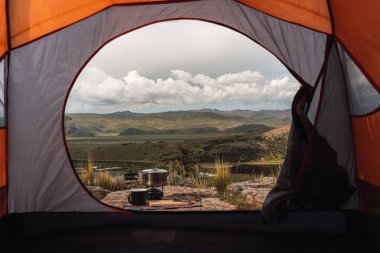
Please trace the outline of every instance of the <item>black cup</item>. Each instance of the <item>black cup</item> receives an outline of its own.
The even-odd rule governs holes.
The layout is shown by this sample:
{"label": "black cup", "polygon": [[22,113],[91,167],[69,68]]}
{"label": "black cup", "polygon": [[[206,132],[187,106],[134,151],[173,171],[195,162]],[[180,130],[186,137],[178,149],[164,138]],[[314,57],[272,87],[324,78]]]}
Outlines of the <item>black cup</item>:
{"label": "black cup", "polygon": [[133,205],[138,205],[136,206],[142,205],[146,205],[147,203],[147,189],[139,188],[141,189],[132,189],[130,190],[130,194],[128,197],[128,202],[132,204]]}

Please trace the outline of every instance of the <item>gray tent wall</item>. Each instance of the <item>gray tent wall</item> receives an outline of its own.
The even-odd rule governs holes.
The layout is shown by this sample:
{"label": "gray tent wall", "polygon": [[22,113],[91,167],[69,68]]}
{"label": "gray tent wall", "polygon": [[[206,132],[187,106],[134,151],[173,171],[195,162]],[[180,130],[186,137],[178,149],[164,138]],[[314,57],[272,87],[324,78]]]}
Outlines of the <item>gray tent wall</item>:
{"label": "gray tent wall", "polygon": [[[180,19],[195,19],[217,23],[238,31],[265,47],[287,66],[300,82],[311,87],[316,83],[320,74],[325,56],[326,38],[325,34],[277,19],[230,0],[208,0],[202,1],[165,4],[126,6],[116,6],[98,13],[86,19],[12,51],[10,64],[9,89],[9,158],[9,213],[74,211],[87,212],[110,212],[115,210],[93,199],[86,191],[77,178],[65,146],[62,123],[65,106],[65,100],[80,71],[94,54],[109,41],[134,29],[160,21]],[[325,124],[321,123],[317,126],[331,141],[331,145],[337,148],[343,147],[343,153],[339,154],[339,162],[345,166],[352,177],[355,168],[353,160],[346,157],[353,154],[350,148],[344,148],[344,145],[352,145],[349,134],[351,129],[338,122],[343,129],[325,129]],[[320,117],[327,117],[323,120],[335,120],[328,117],[330,103],[325,99]],[[348,138],[346,143],[332,136],[337,133],[340,138]],[[343,110],[345,101],[341,99],[339,110]],[[331,83],[327,83],[326,89],[334,89]],[[343,120],[347,123],[346,113]]]}

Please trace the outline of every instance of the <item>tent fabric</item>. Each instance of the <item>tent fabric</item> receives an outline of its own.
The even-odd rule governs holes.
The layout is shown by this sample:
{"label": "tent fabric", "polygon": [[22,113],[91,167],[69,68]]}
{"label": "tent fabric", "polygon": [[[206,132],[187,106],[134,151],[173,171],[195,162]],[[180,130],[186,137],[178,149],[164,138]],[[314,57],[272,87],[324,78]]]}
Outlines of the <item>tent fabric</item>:
{"label": "tent fabric", "polygon": [[[246,5],[263,12],[281,19],[301,25],[322,32],[329,34],[332,32],[327,1],[313,0],[304,1],[296,0],[268,0],[264,1],[260,0],[239,0],[239,2],[246,4]],[[297,13],[297,15],[293,14]]]}
{"label": "tent fabric", "polygon": [[[288,139],[287,149],[288,151],[281,169],[275,186],[271,189],[264,202],[261,212],[267,221],[273,223],[277,223],[286,219],[288,214],[287,209],[291,199],[294,194],[294,190],[299,169],[301,167],[302,157],[304,157],[308,139],[298,128],[297,124],[302,124],[302,122],[296,122],[294,116],[293,118]],[[307,104],[304,100],[308,98],[304,90],[300,89],[295,96],[292,106],[292,114],[298,114],[300,107],[301,112],[307,109]],[[305,133],[308,130],[304,129]]]}
{"label": "tent fabric", "polygon": [[350,107],[350,113],[353,115],[363,115],[368,114],[376,110],[380,107],[380,94],[371,84],[362,72],[352,60],[342,47],[338,44],[340,55],[341,62],[344,69],[345,79],[346,83]]}
{"label": "tent fabric", "polygon": [[[206,20],[227,26],[239,31],[262,44],[311,84],[315,82],[322,67],[326,35],[318,32],[273,18],[233,1],[223,0],[202,1],[152,5],[120,6],[109,8],[91,17],[34,42],[23,46],[12,51],[9,92],[9,129],[9,140],[12,144],[9,148],[9,212],[54,211],[114,211],[99,203],[88,194],[76,177],[66,150],[62,134],[62,118],[66,97],[79,71],[90,57],[106,42],[124,33],[145,25],[160,21],[186,17],[201,20]],[[314,47],[309,47],[312,40]],[[17,159],[21,154],[24,159]],[[305,49],[297,52],[300,47]],[[24,201],[27,199],[36,201]]]}
{"label": "tent fabric", "polygon": [[[10,0],[10,17],[12,46],[17,47],[79,21],[89,16],[113,5],[123,4],[150,3],[180,2],[182,1],[158,0],[96,0],[98,1],[86,0],[79,1],[73,0],[58,0],[50,1],[38,0],[28,1]],[[264,5],[262,1],[253,0],[240,1],[252,7],[281,19],[299,24],[326,33],[331,33],[331,28],[328,9],[325,1],[314,0],[310,1],[288,0],[275,0],[265,1]],[[296,11],[299,15],[293,15]]]}
{"label": "tent fabric", "polygon": [[339,56],[335,46],[333,46],[330,53],[325,79],[323,86],[323,91],[319,114],[315,126],[318,132],[331,146],[337,153],[337,163],[346,169],[352,185],[355,185],[356,177],[355,171],[356,167],[355,162],[355,156],[351,125],[350,119],[350,115],[346,93],[346,88],[343,73],[339,60]]}
{"label": "tent fabric", "polygon": [[8,38],[7,29],[7,24],[6,5],[6,0],[0,0],[0,59],[1,61],[4,57],[8,49],[8,41],[7,36]]}
{"label": "tent fabric", "polygon": [[314,125],[315,120],[317,113],[319,103],[321,95],[321,91],[323,76],[320,79],[319,83],[317,85],[315,90],[314,95],[310,104],[310,106],[308,112],[308,117],[311,123]]}
{"label": "tent fabric", "polygon": [[4,187],[0,187],[0,219],[8,214],[8,209],[7,200],[8,202],[7,195],[7,187],[3,186]]}
{"label": "tent fabric", "polygon": [[[379,217],[380,209],[380,187],[377,186],[367,182],[360,179],[358,179],[357,182],[358,194],[360,205],[360,210],[364,213],[373,217]],[[377,228],[375,229],[378,229],[378,225]]]}
{"label": "tent fabric", "polygon": [[136,3],[167,2],[167,0],[113,0],[83,0],[79,1],[75,0],[56,0],[52,1],[38,0],[26,1],[10,0],[10,18],[12,47],[17,47],[45,35],[74,23],[115,4]]}
{"label": "tent fabric", "polygon": [[[264,203],[262,210],[263,215],[272,222],[282,220],[288,206],[320,208],[334,208],[355,209],[357,205],[356,195],[354,194],[356,183],[356,171],[355,156],[347,96],[343,71],[336,47],[332,46],[328,56],[326,71],[318,86],[321,91],[315,92],[309,108],[308,117],[313,119],[315,130],[307,143],[300,138],[294,139],[299,130],[293,128],[289,138],[289,144],[298,143],[297,145],[288,146],[288,152],[276,185],[269,193]],[[297,180],[293,175],[297,173]],[[316,107],[318,102],[318,109],[312,109]],[[298,157],[294,158],[297,153]]]}
{"label": "tent fabric", "polygon": [[6,91],[5,78],[5,74],[6,70],[5,65],[6,60],[4,59],[0,61],[0,128],[4,128],[6,126],[5,117],[5,95]]}
{"label": "tent fabric", "polygon": [[[293,204],[297,205],[312,204],[316,206],[352,209],[356,207],[356,203],[355,196],[352,191],[356,184],[356,170],[355,157],[352,133],[344,80],[343,73],[339,60],[339,56],[335,47],[332,47],[329,55],[327,68],[322,86],[319,110],[316,117],[315,126],[316,130],[313,138],[304,157],[305,163],[298,176],[299,180],[295,187],[295,193],[293,197]],[[337,203],[332,204],[331,198],[335,199]]]}
{"label": "tent fabric", "polygon": [[[230,24],[240,31],[247,31],[247,35],[263,45],[294,71],[299,76],[309,85],[313,85],[316,80],[316,69],[320,69],[323,59],[326,35],[318,33],[302,27],[290,24],[256,11],[243,5],[239,5],[231,1],[220,0],[219,5],[224,8],[239,8],[240,10],[234,10],[234,15],[240,15],[245,14],[247,20],[243,20],[243,23]],[[32,1],[29,5],[18,1],[11,1],[11,28],[12,46],[16,47],[26,43],[72,23],[112,4],[130,3],[141,2],[139,1],[79,1],[62,1],[50,2],[52,6],[46,4],[46,1],[38,0],[40,1]],[[164,4],[164,6],[176,6],[178,12],[186,13],[186,5],[191,4],[195,6],[206,4],[210,1],[201,1],[201,3],[192,2],[185,5],[174,3],[170,5]],[[260,26],[256,30],[252,29],[251,23]],[[21,13],[22,19],[16,19]],[[208,13],[215,13],[216,8]],[[229,17],[238,20],[243,18]],[[66,8],[56,8],[61,5]],[[257,13],[251,16],[252,11]],[[289,13],[295,10],[289,9]],[[209,15],[203,15],[206,19]],[[181,14],[182,18],[187,16]],[[164,1],[153,1],[156,2],[166,2]],[[33,15],[33,13],[38,13],[38,15]],[[257,31],[262,33],[257,35]]]}
{"label": "tent fabric", "polygon": [[327,35],[317,32],[271,17],[242,5],[236,5],[242,13],[236,12],[236,17],[243,15],[247,18],[238,26],[234,26],[237,30],[242,31],[255,41],[262,45],[271,52],[293,72],[297,75],[300,82],[310,86],[314,86],[322,67],[324,59]]}
{"label": "tent fabric", "polygon": [[6,129],[0,129],[0,187],[3,187],[7,185],[7,179],[6,160]]}
{"label": "tent fabric", "polygon": [[380,149],[380,132],[379,128],[380,124],[380,110],[370,115],[361,117],[351,117],[352,122],[355,142],[356,157],[357,165],[357,174],[358,178],[375,186],[380,187],[380,157],[379,153]]}
{"label": "tent fabric", "polygon": [[[274,205],[278,199],[288,201],[294,190],[293,203],[311,203],[321,207],[320,196],[325,196],[331,206],[353,209],[358,206],[357,195],[360,201],[360,211],[380,216],[380,159],[378,153],[380,149],[380,68],[380,41],[379,24],[380,4],[374,0],[330,0],[326,1],[276,0],[201,0],[197,1],[179,0],[100,0],[94,1],[56,0],[52,1],[34,0],[0,0],[0,55],[5,56],[11,44],[9,78],[5,88],[5,60],[0,64],[2,87],[7,89],[7,108],[0,106],[0,113],[7,116],[7,122],[0,123],[0,204],[7,200],[10,213],[27,212],[79,211],[88,212],[115,212],[113,208],[104,205],[94,199],[81,184],[72,166],[64,138],[63,119],[65,105],[72,86],[81,71],[94,54],[110,41],[126,33],[147,25],[163,21],[182,19],[202,20],[226,26],[243,34],[264,47],[282,62],[302,85],[314,93],[307,116],[314,125],[314,138],[307,143],[300,142],[293,126],[289,140],[287,157],[281,175],[290,179],[286,167],[297,170],[297,182],[285,182],[284,192],[277,191],[278,195],[269,195],[266,201]],[[11,39],[8,44],[7,38],[8,26]],[[356,194],[352,194],[353,188],[357,188]]]}
{"label": "tent fabric", "polygon": [[380,25],[380,21],[379,17],[380,13],[379,2],[376,0],[330,0],[335,32],[338,39],[345,48],[352,56],[356,63],[378,91],[380,90],[380,70],[378,66],[380,66],[380,33],[378,32]]}

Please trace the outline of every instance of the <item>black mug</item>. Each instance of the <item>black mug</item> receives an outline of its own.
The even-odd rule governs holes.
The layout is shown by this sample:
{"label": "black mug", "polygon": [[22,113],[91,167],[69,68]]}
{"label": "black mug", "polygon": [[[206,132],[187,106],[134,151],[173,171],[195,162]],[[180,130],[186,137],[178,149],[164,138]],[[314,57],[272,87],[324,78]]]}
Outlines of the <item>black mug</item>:
{"label": "black mug", "polygon": [[147,189],[140,188],[138,189],[132,189],[130,190],[130,194],[128,197],[128,202],[132,204],[133,205],[138,205],[136,206],[142,205],[146,205],[147,203]]}

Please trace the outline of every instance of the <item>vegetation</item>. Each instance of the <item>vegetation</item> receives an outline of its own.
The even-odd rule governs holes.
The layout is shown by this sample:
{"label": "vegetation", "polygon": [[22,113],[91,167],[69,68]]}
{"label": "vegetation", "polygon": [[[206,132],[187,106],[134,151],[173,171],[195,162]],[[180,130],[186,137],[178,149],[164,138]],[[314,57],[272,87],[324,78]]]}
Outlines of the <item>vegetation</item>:
{"label": "vegetation", "polygon": [[79,174],[79,176],[83,184],[89,186],[98,186],[111,191],[121,190],[123,187],[124,178],[119,176],[115,177],[109,174],[109,172],[101,172],[95,173],[94,170],[94,163],[93,156],[92,152],[89,152],[87,156],[87,169],[86,171]]}
{"label": "vegetation", "polygon": [[93,164],[93,156],[91,152],[90,151],[87,155],[87,171],[83,173],[82,172],[79,176],[84,185],[94,185],[95,180]]}
{"label": "vegetation", "polygon": [[[265,177],[272,177],[276,181],[286,152],[288,127],[283,125],[288,123],[288,116],[278,117],[289,113],[285,111],[266,111],[262,112],[242,111],[233,111],[229,112],[200,110],[189,112],[170,112],[155,114],[139,114],[122,112],[104,115],[94,114],[71,114],[65,118],[66,133],[69,150],[76,169],[83,183],[87,186],[97,186],[110,191],[128,189],[142,183],[135,179],[140,170],[151,168],[163,168],[169,171],[168,184],[172,186],[182,186],[195,188],[201,196],[201,189],[215,188],[220,199],[234,205],[239,209],[247,210],[258,209],[250,204],[245,193],[228,186],[232,183],[251,181],[259,182]],[[104,192],[93,189],[95,195],[99,194],[99,200],[104,198]],[[219,157],[224,159],[215,159]]]}
{"label": "vegetation", "polygon": [[272,177],[275,184],[276,184],[281,170],[281,165],[279,165],[278,164],[277,169],[272,169],[271,172],[270,176]]}
{"label": "vegetation", "polygon": [[165,165],[165,169],[167,169],[169,174],[167,180],[168,178],[168,184],[174,186],[189,186],[190,183],[186,176],[186,173],[184,165],[178,160],[174,160],[176,161],[170,161]]}
{"label": "vegetation", "polygon": [[210,182],[208,177],[204,175],[201,171],[201,168],[199,164],[198,163],[195,167],[195,169],[194,173],[191,177],[192,181],[192,186],[198,189],[202,189],[206,188],[210,186]]}
{"label": "vegetation", "polygon": [[247,202],[243,195],[241,193],[235,192],[227,191],[224,198],[223,199],[228,202],[234,205],[235,205],[238,210],[256,210],[259,208],[255,206],[248,203]]}
{"label": "vegetation", "polygon": [[117,191],[123,189],[123,186],[124,178],[120,176],[117,176],[115,177],[109,174],[109,172],[105,172],[101,171],[103,172],[98,173],[95,179],[95,185],[111,191]]}
{"label": "vegetation", "polygon": [[215,162],[215,166],[214,167],[215,171],[213,179],[213,185],[216,189],[219,196],[224,197],[227,190],[227,186],[231,181],[231,175],[230,168],[225,161],[217,159]]}

